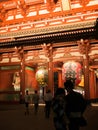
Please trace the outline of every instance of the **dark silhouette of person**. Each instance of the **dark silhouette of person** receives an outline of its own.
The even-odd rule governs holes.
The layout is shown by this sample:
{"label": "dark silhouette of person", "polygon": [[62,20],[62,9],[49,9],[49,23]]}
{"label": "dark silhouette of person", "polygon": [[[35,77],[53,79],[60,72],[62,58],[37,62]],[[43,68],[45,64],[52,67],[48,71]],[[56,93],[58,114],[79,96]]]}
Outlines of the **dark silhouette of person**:
{"label": "dark silhouette of person", "polygon": [[83,121],[84,124],[82,125],[86,125],[86,120],[83,118],[82,118],[83,116],[83,114],[86,108],[87,104],[86,100],[84,98],[80,93],[73,90],[74,88],[74,84],[71,80],[67,80],[64,84],[65,89],[67,90],[66,101],[66,113],[70,123],[69,124],[69,130],[79,130],[80,127],[82,123],[82,120],[80,119],[83,119],[84,123]]}
{"label": "dark silhouette of person", "polygon": [[68,122],[67,117],[65,112],[66,104],[65,96],[65,92],[64,88],[58,88],[56,91],[55,95],[52,101],[52,108],[54,115],[53,119],[54,125],[56,130],[67,130],[67,124]]}
{"label": "dark silhouette of person", "polygon": [[25,111],[25,115],[27,115],[28,114],[29,116],[29,106],[30,98],[28,90],[26,90],[25,97],[25,106],[26,110]]}
{"label": "dark silhouette of person", "polygon": [[36,89],[34,95],[33,93],[33,98],[32,98],[34,106],[34,114],[37,114],[38,110],[39,100],[39,96],[37,91]]}
{"label": "dark silhouette of person", "polygon": [[45,117],[48,118],[50,117],[51,108],[51,104],[53,97],[51,91],[52,90],[47,90],[46,94],[44,95],[45,107]]}

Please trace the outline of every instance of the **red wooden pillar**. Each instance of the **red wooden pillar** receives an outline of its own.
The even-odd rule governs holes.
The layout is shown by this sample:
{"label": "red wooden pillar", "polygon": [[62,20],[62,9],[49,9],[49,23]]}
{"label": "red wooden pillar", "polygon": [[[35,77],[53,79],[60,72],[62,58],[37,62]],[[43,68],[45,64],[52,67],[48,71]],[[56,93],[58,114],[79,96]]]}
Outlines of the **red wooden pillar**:
{"label": "red wooden pillar", "polygon": [[93,99],[95,98],[96,94],[95,87],[96,89],[96,78],[95,80],[96,77],[95,76],[94,69],[91,69],[90,74],[90,85],[89,83],[90,89],[90,98]]}
{"label": "red wooden pillar", "polygon": [[63,87],[62,78],[62,71],[58,71],[58,85],[61,89]]}
{"label": "red wooden pillar", "polygon": [[83,57],[83,64],[84,78],[84,82],[85,94],[85,98],[88,99],[90,98],[90,94],[89,81],[89,54],[88,56],[90,49],[90,44],[88,40],[86,40],[80,39],[82,40],[78,41],[79,50]]}
{"label": "red wooden pillar", "polygon": [[25,60],[24,53],[23,51],[20,55],[21,59],[21,90],[22,100],[24,98],[25,92]]}
{"label": "red wooden pillar", "polygon": [[52,93],[53,92],[54,94],[54,76],[53,63],[53,49],[52,44],[45,44],[45,42],[42,46],[44,52],[46,57],[47,57],[48,61],[48,85],[46,89],[50,89]]}
{"label": "red wooden pillar", "polygon": [[98,78],[96,78],[96,90],[95,88],[96,92],[96,98],[98,98]]}
{"label": "red wooden pillar", "polygon": [[84,82],[85,94],[85,98],[88,99],[90,98],[90,94],[89,83],[89,57],[87,56],[86,55],[83,62],[84,72]]}
{"label": "red wooden pillar", "polygon": [[48,89],[50,89],[53,93],[54,89],[53,91],[54,85],[54,76],[53,67],[53,63],[54,62],[50,61],[48,63]]}

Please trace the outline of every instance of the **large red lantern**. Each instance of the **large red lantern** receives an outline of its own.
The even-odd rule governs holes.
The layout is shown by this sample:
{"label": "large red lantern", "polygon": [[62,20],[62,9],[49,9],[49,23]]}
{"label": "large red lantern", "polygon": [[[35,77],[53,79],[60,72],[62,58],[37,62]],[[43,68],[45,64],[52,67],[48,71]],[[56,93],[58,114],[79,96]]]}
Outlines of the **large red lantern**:
{"label": "large red lantern", "polygon": [[76,86],[77,85],[80,83],[82,76],[82,67],[80,63],[73,61],[69,61],[65,63],[64,62],[62,69],[62,77],[64,81],[68,80],[69,79],[73,80]]}

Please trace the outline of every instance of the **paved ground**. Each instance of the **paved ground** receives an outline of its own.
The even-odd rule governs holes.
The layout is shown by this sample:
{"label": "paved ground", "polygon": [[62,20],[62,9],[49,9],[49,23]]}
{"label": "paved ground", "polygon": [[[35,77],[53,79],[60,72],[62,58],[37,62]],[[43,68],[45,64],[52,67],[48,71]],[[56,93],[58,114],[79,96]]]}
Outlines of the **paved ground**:
{"label": "paved ground", "polygon": [[[25,112],[24,108],[25,109],[23,104],[20,104],[16,105],[0,105],[0,130],[55,130],[54,128],[53,121],[53,117],[51,113],[50,119],[46,119],[44,115],[44,107],[42,106],[39,107],[39,111],[37,115],[34,115],[33,110],[33,106],[30,106],[30,114],[26,116],[25,117],[24,110]],[[98,130],[98,106],[89,106],[86,111],[85,114],[85,116],[88,122],[88,125],[87,126],[80,129],[81,130]]]}
{"label": "paved ground", "polygon": [[98,130],[98,104],[94,104],[90,106],[86,109],[86,110],[84,114],[85,118],[87,119],[88,125],[85,127],[83,127],[79,130]]}

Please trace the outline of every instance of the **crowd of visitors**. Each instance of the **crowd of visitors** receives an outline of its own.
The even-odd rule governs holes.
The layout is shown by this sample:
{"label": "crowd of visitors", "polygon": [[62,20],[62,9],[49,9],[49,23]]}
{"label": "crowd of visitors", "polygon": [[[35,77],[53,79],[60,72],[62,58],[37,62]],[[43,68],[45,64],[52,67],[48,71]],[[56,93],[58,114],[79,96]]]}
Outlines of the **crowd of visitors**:
{"label": "crowd of visitors", "polygon": [[[80,127],[88,125],[83,115],[87,105],[87,103],[83,95],[78,92],[74,91],[74,84],[71,80],[67,80],[64,84],[64,87],[62,88],[57,88],[56,92],[54,96],[53,95],[51,92],[51,90],[47,90],[43,97],[44,103],[45,105],[44,110],[46,119],[47,118],[49,118],[52,110],[53,114],[53,122],[56,130],[79,130],[80,128]],[[36,89],[32,97],[32,102],[34,105],[34,112],[36,115],[38,111],[39,101],[40,100],[38,92],[37,93]],[[30,99],[29,94],[27,89],[25,97],[25,105],[26,109],[25,114],[29,114],[29,107]]]}

